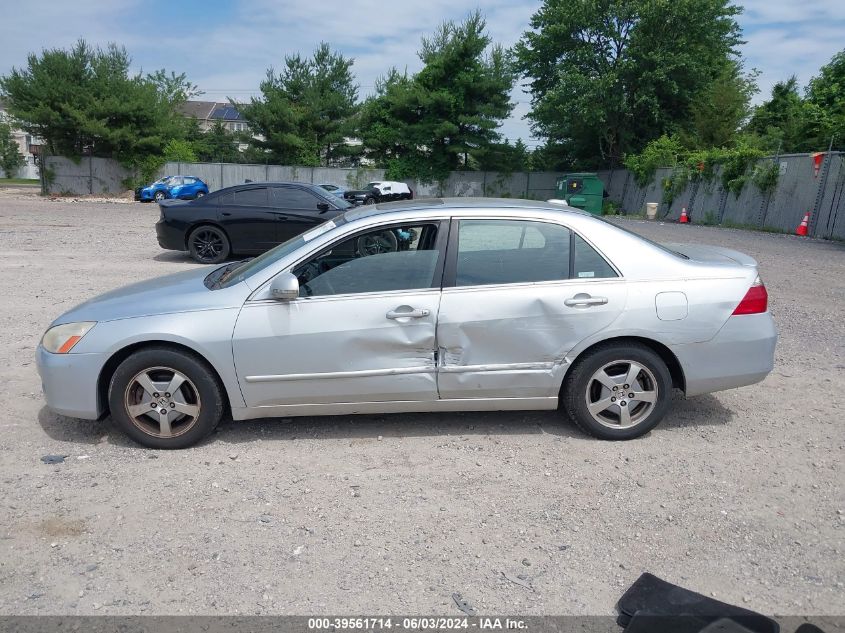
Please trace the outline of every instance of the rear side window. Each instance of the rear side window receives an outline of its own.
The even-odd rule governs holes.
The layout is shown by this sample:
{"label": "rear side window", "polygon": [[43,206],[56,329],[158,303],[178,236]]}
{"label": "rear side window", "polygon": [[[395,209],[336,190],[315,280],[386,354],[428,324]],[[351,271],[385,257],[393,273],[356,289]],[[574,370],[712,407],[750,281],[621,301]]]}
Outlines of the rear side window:
{"label": "rear side window", "polygon": [[570,245],[570,231],[565,227],[551,223],[515,220],[461,220],[459,224],[457,256],[455,278],[457,286],[524,283],[569,279]]}
{"label": "rear side window", "polygon": [[613,269],[601,255],[576,233],[573,237],[574,253],[574,265],[573,278],[579,279],[596,278],[613,278],[618,276]]}

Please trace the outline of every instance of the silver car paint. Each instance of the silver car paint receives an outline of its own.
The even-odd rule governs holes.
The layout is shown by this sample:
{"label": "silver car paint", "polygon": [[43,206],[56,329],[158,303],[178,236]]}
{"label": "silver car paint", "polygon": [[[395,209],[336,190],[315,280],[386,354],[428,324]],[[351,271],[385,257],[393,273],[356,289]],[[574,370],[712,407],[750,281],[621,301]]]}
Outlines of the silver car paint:
{"label": "silver car paint", "polygon": [[[347,212],[347,222],[308,241],[303,247],[232,288],[210,291],[201,282],[212,268],[204,268],[138,284],[95,298],[59,317],[53,324],[90,320],[99,322],[68,355],[53,355],[39,348],[38,363],[49,405],[63,414],[96,419],[104,412],[96,394],[98,377],[109,357],[130,345],[151,341],[182,344],[203,356],[221,376],[235,419],[280,415],[336,414],[399,411],[554,408],[565,372],[578,355],[597,342],[622,336],[640,336],[669,346],[681,364],[688,395],[749,384],[763,378],[771,369],[776,335],[770,314],[729,317],[757,275],[756,262],[742,253],[707,247],[683,247],[692,259],[684,260],[589,215],[531,202],[460,199],[439,202],[415,201]],[[282,304],[269,298],[269,280],[330,244],[358,230],[392,222],[446,219],[451,217],[528,219],[563,224],[580,234],[618,269],[619,279],[582,280],[305,299]],[[685,318],[660,318],[658,296],[687,298]],[[385,313],[402,305],[430,310],[427,319],[406,323],[385,318]],[[609,298],[604,306],[566,308],[562,301],[580,291]]]}

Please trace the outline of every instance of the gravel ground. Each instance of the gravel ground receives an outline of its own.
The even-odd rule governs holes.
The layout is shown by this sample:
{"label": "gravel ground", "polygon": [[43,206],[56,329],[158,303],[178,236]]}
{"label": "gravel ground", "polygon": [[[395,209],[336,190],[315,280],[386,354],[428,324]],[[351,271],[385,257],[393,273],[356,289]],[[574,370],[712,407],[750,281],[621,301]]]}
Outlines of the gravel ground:
{"label": "gravel ground", "polygon": [[[161,251],[154,238],[155,205],[45,200],[24,191],[0,190],[0,318],[6,343],[0,352],[0,482],[0,614],[181,614],[436,613],[460,615],[450,596],[456,591],[484,614],[610,614],[622,591],[644,571],[729,602],[776,614],[842,614],[845,603],[845,516],[842,409],[845,396],[845,245],[786,236],[702,227],[626,222],[627,227],[657,240],[713,243],[745,251],[759,260],[781,336],[774,372],[760,385],[686,400],[679,394],[667,419],[644,439],[609,444],[584,437],[553,412],[360,416],[226,423],[202,446],[179,452],[155,452],[136,447],[106,422],[79,421],[58,416],[44,408],[33,352],[48,322],[75,304],[118,285],[194,267],[183,254]],[[63,464],[45,465],[39,460],[45,454],[68,455]]]}

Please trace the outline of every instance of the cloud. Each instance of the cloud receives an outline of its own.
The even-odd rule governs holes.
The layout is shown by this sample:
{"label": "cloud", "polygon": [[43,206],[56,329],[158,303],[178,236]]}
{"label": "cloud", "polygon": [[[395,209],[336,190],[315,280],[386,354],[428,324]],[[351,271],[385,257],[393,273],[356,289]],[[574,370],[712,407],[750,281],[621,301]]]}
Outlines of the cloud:
{"label": "cloud", "polygon": [[[176,7],[166,0],[74,0],[44,0],[16,4],[14,11],[5,10],[0,41],[0,74],[26,63],[26,53],[52,47],[69,47],[81,36],[93,44],[103,45],[113,41],[127,46],[136,67],[147,71],[160,68],[186,73],[212,99],[246,99],[255,94],[268,66],[280,67],[286,54],[309,53],[323,40],[355,60],[354,69],[364,97],[370,92],[376,79],[392,66],[413,72],[421,67],[417,54],[422,36],[431,34],[444,19],[459,20],[477,7],[485,14],[492,37],[506,46],[514,44],[528,27],[531,15],[540,7],[540,0],[404,0],[390,4],[379,0],[346,0],[342,3],[295,0],[185,0]],[[748,42],[742,48],[747,67],[761,69],[759,101],[766,97],[774,83],[796,73],[802,85],[841,48],[845,29],[845,0],[816,0],[804,3],[781,0],[746,0],[739,20]],[[513,93],[518,106],[501,130],[508,138],[530,139],[528,124],[522,118],[527,113],[529,97],[518,89]]]}

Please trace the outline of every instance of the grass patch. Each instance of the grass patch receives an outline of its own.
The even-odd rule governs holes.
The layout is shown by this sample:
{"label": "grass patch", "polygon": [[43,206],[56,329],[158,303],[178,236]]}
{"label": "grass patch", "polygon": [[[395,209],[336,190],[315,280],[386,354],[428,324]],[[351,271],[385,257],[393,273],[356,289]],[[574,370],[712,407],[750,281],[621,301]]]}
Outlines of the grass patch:
{"label": "grass patch", "polygon": [[39,185],[40,181],[37,179],[13,178],[0,178],[0,186],[19,185]]}

